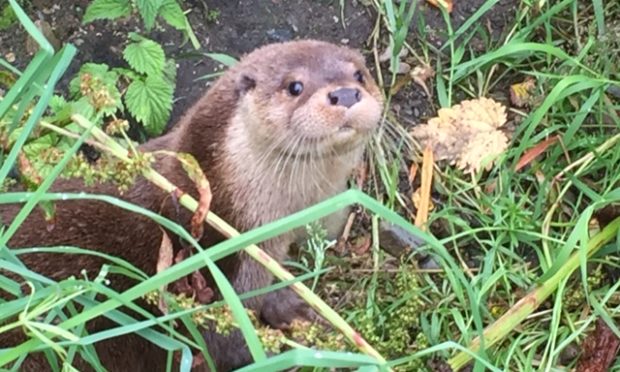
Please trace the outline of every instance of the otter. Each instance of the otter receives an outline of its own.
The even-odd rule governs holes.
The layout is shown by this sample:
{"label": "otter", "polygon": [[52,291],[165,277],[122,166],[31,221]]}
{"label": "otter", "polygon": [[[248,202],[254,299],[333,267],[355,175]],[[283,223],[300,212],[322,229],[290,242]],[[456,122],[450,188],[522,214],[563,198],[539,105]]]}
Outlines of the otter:
{"label": "otter", "polygon": [[[351,48],[317,40],[300,40],[265,45],[246,55],[220,77],[167,134],[149,141],[139,147],[141,151],[165,150],[191,154],[195,157],[210,182],[212,194],[211,210],[239,230],[246,231],[303,209],[345,190],[350,175],[362,157],[366,142],[379,124],[383,108],[383,96],[366,66],[362,54]],[[9,248],[68,245],[106,253],[126,260],[150,275],[155,273],[162,236],[159,226],[151,220],[99,201],[57,201],[55,227],[47,232],[42,211],[34,210],[9,242]],[[165,368],[166,352],[136,335],[128,335],[94,344],[104,367],[113,371],[159,371]],[[121,195],[112,184],[100,184],[86,188],[79,179],[57,180],[52,189],[57,192],[86,192],[112,195],[160,213],[186,226],[190,224],[191,212],[177,209],[169,195],[140,177],[131,188]],[[295,317],[313,317],[309,307],[290,290],[286,288],[243,301],[246,307],[253,310],[265,323],[278,327],[288,323]],[[19,257],[31,269],[57,281],[84,271],[96,276],[105,260],[91,255],[33,253]],[[271,274],[243,252],[221,259],[217,263],[239,294],[267,286],[273,281]],[[204,330],[204,338],[218,371],[227,371],[251,363],[251,358],[240,331],[224,336]],[[198,198],[193,184],[173,158],[158,158],[156,169],[186,193]],[[286,258],[289,244],[303,236],[303,230],[290,232],[262,243],[260,247],[280,262]],[[344,211],[327,217],[323,222],[332,236],[339,233],[345,222]],[[22,364],[25,370],[49,370],[45,357],[34,353]],[[136,283],[124,276],[112,274],[109,278],[111,287],[119,292],[129,288]],[[225,238],[207,226],[200,244],[207,248]],[[0,348],[14,346],[26,339],[24,334],[0,335]],[[21,205],[0,205],[0,216],[3,222],[10,223]],[[97,318],[87,326],[91,332],[112,327],[111,321]],[[174,239],[174,252],[180,251],[180,242]],[[79,362],[82,369],[91,369],[84,361]]]}

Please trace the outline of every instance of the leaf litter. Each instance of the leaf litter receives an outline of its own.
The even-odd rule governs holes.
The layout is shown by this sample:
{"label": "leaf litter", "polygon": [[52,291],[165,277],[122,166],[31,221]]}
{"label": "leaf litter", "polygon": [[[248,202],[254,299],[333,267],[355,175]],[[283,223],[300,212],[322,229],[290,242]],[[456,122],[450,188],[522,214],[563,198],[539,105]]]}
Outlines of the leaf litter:
{"label": "leaf litter", "polygon": [[451,165],[455,165],[459,168],[474,173],[484,169],[489,170],[495,161],[508,147],[509,138],[502,129],[507,120],[506,107],[490,98],[483,98],[466,100],[449,108],[440,109],[437,116],[431,119],[425,124],[417,126],[412,129],[412,136],[419,141],[423,148],[430,147],[436,161],[446,161]]}

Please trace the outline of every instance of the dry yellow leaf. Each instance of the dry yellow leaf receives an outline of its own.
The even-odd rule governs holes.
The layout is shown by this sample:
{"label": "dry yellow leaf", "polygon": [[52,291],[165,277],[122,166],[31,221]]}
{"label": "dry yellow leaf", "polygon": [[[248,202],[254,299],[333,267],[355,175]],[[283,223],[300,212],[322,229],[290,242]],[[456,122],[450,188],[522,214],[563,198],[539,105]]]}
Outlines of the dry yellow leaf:
{"label": "dry yellow leaf", "polygon": [[535,79],[529,78],[524,81],[520,83],[514,84],[510,86],[510,99],[512,104],[517,107],[524,107],[532,102],[532,93],[535,88],[536,84]]}
{"label": "dry yellow leaf", "polygon": [[427,124],[418,126],[413,129],[412,134],[425,147],[432,146],[435,161],[446,160],[451,164],[455,164],[461,169],[465,169],[471,172],[476,172],[484,167],[489,169],[495,159],[507,148],[508,138],[500,129],[505,123],[507,119],[505,107],[492,99],[481,98],[462,102],[449,108],[443,108],[438,111],[437,117],[430,119]]}

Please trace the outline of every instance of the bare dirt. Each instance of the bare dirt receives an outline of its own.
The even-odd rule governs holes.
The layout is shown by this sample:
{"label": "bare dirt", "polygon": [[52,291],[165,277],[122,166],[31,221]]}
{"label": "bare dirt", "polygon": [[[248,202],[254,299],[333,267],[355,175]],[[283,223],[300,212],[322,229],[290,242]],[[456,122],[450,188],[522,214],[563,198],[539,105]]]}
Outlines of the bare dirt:
{"label": "bare dirt", "polygon": [[[182,8],[189,10],[188,18],[201,45],[201,50],[194,50],[189,43],[184,43],[182,33],[162,25],[146,35],[162,44],[168,57],[176,60],[178,65],[174,107],[168,127],[175,123],[187,108],[203,94],[212,80],[199,80],[204,76],[220,70],[224,67],[203,55],[208,52],[225,53],[237,58],[259,46],[267,43],[302,38],[315,38],[344,44],[361,49],[366,56],[371,69],[376,70],[370,38],[377,23],[377,13],[370,0],[344,0],[327,0],[186,0]],[[80,22],[90,0],[64,0],[62,7],[57,1],[43,0],[24,0],[26,11],[33,20],[41,20],[48,23],[58,44],[71,43],[77,47],[79,52],[58,87],[61,93],[65,91],[69,82],[84,62],[105,63],[113,67],[127,66],[121,56],[127,41],[127,33],[133,31],[143,33],[141,20],[136,16],[124,20],[100,21],[85,25]],[[420,86],[410,81],[403,86],[393,98],[390,108],[399,122],[406,127],[418,124],[435,114],[437,106],[436,96],[429,97]],[[491,40],[498,40],[512,24],[519,0],[499,0],[474,26],[479,32],[470,40],[457,39],[457,43],[468,42],[468,49],[482,53]],[[447,39],[446,23],[440,11],[420,0],[408,40],[417,50],[423,42],[431,46],[433,62],[436,51]],[[27,35],[20,25],[16,24],[0,32],[0,58],[11,59],[17,68],[24,69],[33,55],[26,49]],[[452,26],[455,31],[474,14],[486,0],[454,0],[454,9],[451,15]],[[333,297],[332,305],[342,306],[354,292],[340,287],[333,296],[326,292],[325,298]],[[381,54],[387,46],[387,32],[382,23],[377,54]],[[356,266],[355,259],[339,260],[339,273],[351,272],[348,268]],[[509,81],[497,87],[493,94],[507,96]],[[402,174],[401,191],[409,194],[407,175]],[[384,81],[390,81],[387,65],[381,65]],[[435,90],[434,81],[427,81],[431,96]],[[450,59],[445,48],[441,57],[444,62]],[[430,227],[436,235],[443,235],[440,228]],[[359,227],[363,230],[366,224],[362,222]],[[354,277],[351,282],[359,281],[359,277]]]}
{"label": "bare dirt", "polygon": [[[316,38],[349,45],[361,49],[367,55],[370,66],[374,60],[370,54],[372,46],[367,42],[375,26],[377,14],[369,1],[344,0],[342,8],[338,0],[187,0],[182,7],[190,11],[188,17],[201,46],[200,50],[193,49],[189,43],[183,43],[183,34],[164,25],[160,26],[147,35],[163,45],[168,56],[177,60],[178,66],[175,102],[170,125],[206,90],[211,80],[196,80],[223,68],[218,63],[203,56],[205,52],[225,53],[237,58],[262,44],[299,38]],[[112,66],[126,66],[121,56],[129,31],[142,31],[142,23],[137,16],[115,21],[99,21],[84,25],[81,20],[90,0],[66,1],[64,5],[48,0],[25,0],[24,5],[27,13],[34,20],[42,20],[50,25],[53,35],[59,44],[72,43],[80,50],[58,88],[62,90],[84,62],[106,63]],[[399,91],[393,102],[396,113],[404,125],[413,125],[434,113],[434,99],[428,97],[418,85],[409,83]],[[420,39],[438,48],[446,39],[446,25],[440,11],[421,0],[408,38],[412,45],[418,45]],[[26,49],[27,35],[20,25],[16,24],[0,32],[0,58],[15,57],[14,65],[24,69],[33,54]],[[518,0],[501,0],[477,24],[482,34],[497,39],[513,20]],[[450,18],[456,31],[486,0],[456,1]],[[476,37],[468,42],[472,49],[482,51],[485,44],[484,37]],[[383,30],[379,48],[384,48],[387,33]],[[433,91],[432,81],[429,90]]]}

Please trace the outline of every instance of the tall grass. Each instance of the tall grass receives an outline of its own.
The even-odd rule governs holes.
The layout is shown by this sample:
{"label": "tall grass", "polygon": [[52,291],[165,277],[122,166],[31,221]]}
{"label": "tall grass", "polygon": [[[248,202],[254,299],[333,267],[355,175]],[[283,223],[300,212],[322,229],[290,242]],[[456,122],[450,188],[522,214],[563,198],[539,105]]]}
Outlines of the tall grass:
{"label": "tall grass", "polygon": [[[599,38],[608,21],[620,13],[619,4],[592,2],[590,7],[574,0],[546,2],[540,10],[531,2],[518,2],[513,24],[508,24],[499,41],[488,36],[481,18],[499,2],[489,0],[458,27],[452,27],[453,20],[444,12],[447,32],[443,46],[435,48],[424,40],[423,26],[420,41],[409,34],[403,45],[422,52],[428,65],[436,66],[435,99],[442,108],[455,103],[455,97],[499,96],[510,87],[506,82],[517,82],[529,76],[536,78],[537,84],[532,109],[512,109],[515,125],[511,147],[490,172],[471,176],[448,168],[436,170],[434,190],[439,203],[429,218],[447,236],[441,240],[467,278],[468,292],[474,295],[472,302],[462,301],[463,286],[444,277],[421,274],[428,287],[428,296],[437,295],[422,316],[422,331],[433,345],[444,345],[449,340],[479,350],[489,349],[488,353],[477,352],[477,357],[502,370],[552,370],[562,367],[561,353],[585,338],[595,318],[600,316],[616,332],[618,305],[610,301],[618,287],[608,277],[601,278],[591,266],[601,266],[613,272],[618,268],[618,257],[609,253],[617,248],[617,221],[599,233],[591,227],[602,207],[618,203],[620,184],[619,168],[617,100],[607,92],[620,84],[617,70],[611,61],[617,50]],[[562,140],[524,170],[515,171],[515,166],[530,148],[556,134]],[[470,360],[470,354],[443,352],[452,367],[461,367]],[[471,50],[469,41],[476,37],[486,42],[486,50],[478,53]],[[390,20],[383,12],[389,1],[376,2],[380,17]],[[514,315],[524,310],[522,301],[531,301],[531,307],[524,318]],[[592,247],[603,236],[607,237],[592,258]],[[581,299],[581,307],[566,299],[572,296]],[[539,295],[544,289],[550,291],[544,296]]]}
{"label": "tall grass", "polygon": [[[23,278],[35,289],[30,296],[22,296],[19,283],[0,273],[0,286],[17,297],[0,305],[0,334],[9,327],[26,327],[34,337],[15,348],[0,351],[0,367],[14,362],[17,369],[28,353],[43,350],[52,364],[70,364],[78,353],[97,370],[102,369],[92,345],[109,338],[135,332],[169,352],[181,351],[181,371],[188,371],[192,361],[191,347],[202,350],[208,363],[212,362],[190,314],[228,303],[254,356],[254,363],[242,371],[280,370],[294,366],[356,368],[361,371],[386,370],[438,355],[456,369],[474,360],[474,370],[556,370],[563,367],[562,352],[585,337],[596,318],[602,318],[616,334],[620,311],[617,299],[618,284],[596,274],[587,264],[618,270],[618,219],[599,229],[590,224],[602,207],[620,202],[620,159],[617,108],[608,90],[620,86],[612,58],[596,38],[606,27],[606,21],[620,14],[614,6],[593,0],[591,16],[579,8],[576,0],[548,3],[538,12],[528,3],[521,3],[513,23],[498,44],[489,42],[487,51],[475,56],[466,42],[484,33],[479,20],[499,2],[487,0],[473,16],[454,31],[450,24],[445,44],[436,50],[421,44],[430,65],[439,65],[435,89],[441,107],[453,104],[456,97],[485,95],[501,86],[506,77],[536,77],[538,100],[530,112],[514,109],[512,114],[517,120],[511,148],[489,172],[470,176],[451,169],[436,170],[434,189],[442,202],[429,217],[446,231],[441,240],[418,229],[392,210],[397,201],[408,197],[397,190],[398,173],[390,165],[401,163],[402,157],[380,161],[380,173],[389,197],[385,205],[354,189],[297,213],[240,235],[211,213],[207,220],[234,237],[204,251],[182,227],[153,212],[109,196],[46,192],[56,175],[85,138],[106,141],[91,121],[78,118],[84,130],[69,153],[34,193],[2,193],[0,203],[25,203],[21,213],[0,235],[0,267]],[[240,303],[245,298],[274,289],[281,283],[239,297],[214,264],[217,260],[243,249],[260,260],[258,243],[311,222],[351,204],[359,204],[377,217],[396,225],[426,242],[419,250],[431,253],[441,268],[434,273],[419,273],[425,291],[418,295],[425,306],[419,315],[420,329],[431,345],[413,354],[387,361],[369,344],[362,343],[358,353],[296,348],[269,358]],[[95,280],[71,279],[55,282],[24,267],[18,257],[39,247],[6,247],[7,241],[39,201],[68,200],[100,200],[149,218],[191,242],[198,253],[149,278],[129,263],[112,257]],[[24,129],[14,147],[2,159],[0,182],[7,177],[21,148],[39,121],[55,85],[76,50],[71,45],[55,53],[17,5],[11,0],[21,23],[42,47],[0,104],[0,118],[11,118],[14,127],[21,123]],[[158,288],[205,266],[214,274],[226,301],[187,310],[174,310],[164,316],[153,316],[131,302]],[[357,318],[337,313],[300,282],[308,277],[296,278],[268,257],[261,261],[283,282],[289,284],[350,339],[355,339]],[[393,46],[416,49],[409,30],[414,18],[414,7],[406,2],[376,1],[380,16],[387,22]],[[562,140],[523,170],[515,171],[515,166],[527,150],[554,134]],[[578,29],[580,17],[592,16],[597,34],[586,34],[583,40],[564,39],[558,25],[570,22]],[[101,284],[110,269],[141,280],[137,285],[120,294]],[[119,325],[115,328],[91,334],[85,332],[85,322],[103,315]],[[368,281],[369,314],[380,285],[376,273],[383,269],[375,250],[372,279]],[[77,247],[47,247],[46,252],[96,254]],[[190,331],[191,337],[181,336],[170,324],[179,318]],[[167,180],[152,172],[147,174],[158,186],[167,187]],[[124,305],[144,318],[134,319],[119,309]],[[195,209],[197,202],[188,197],[183,201],[186,208]],[[35,106],[27,121],[22,120],[26,106]],[[407,134],[401,127],[390,127],[391,133]],[[117,144],[116,155],[122,157],[125,149]],[[102,301],[95,300],[96,293],[106,296]],[[573,43],[581,48],[566,48]]]}

